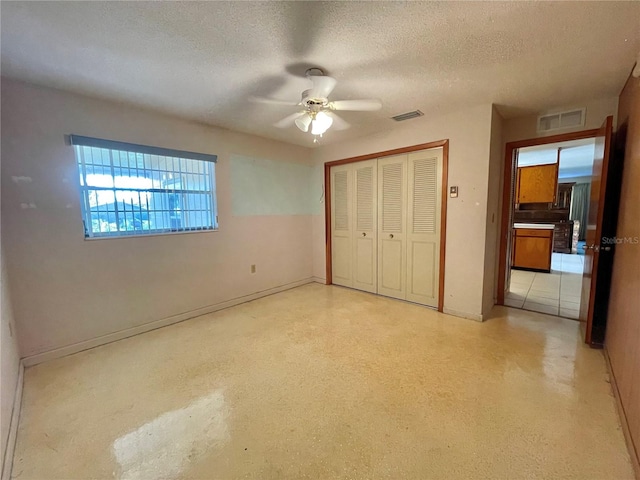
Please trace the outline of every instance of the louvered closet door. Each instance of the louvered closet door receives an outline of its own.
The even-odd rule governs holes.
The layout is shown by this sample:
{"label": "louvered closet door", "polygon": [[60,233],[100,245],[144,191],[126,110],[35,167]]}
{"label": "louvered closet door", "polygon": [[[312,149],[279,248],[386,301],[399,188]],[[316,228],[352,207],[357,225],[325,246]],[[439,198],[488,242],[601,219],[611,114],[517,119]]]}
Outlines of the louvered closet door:
{"label": "louvered closet door", "polygon": [[378,159],[378,294],[401,299],[406,299],[406,208],[407,186],[407,155],[396,156]]}
{"label": "louvered closet door", "polygon": [[353,251],[352,238],[353,227],[352,222],[353,182],[352,175],[353,171],[351,165],[331,167],[331,211],[332,268],[332,282],[336,284],[351,287],[353,283],[352,276],[352,255]]}
{"label": "louvered closet door", "polygon": [[406,299],[412,301],[434,307],[438,307],[439,276],[440,228],[441,208],[442,148],[409,153],[407,166],[408,172],[407,238],[407,256]]}
{"label": "louvered closet door", "polygon": [[353,208],[355,221],[353,235],[353,287],[365,291],[376,293],[377,281],[377,233],[376,228],[377,220],[376,203],[377,177],[376,160],[353,163],[354,187],[355,191]]}

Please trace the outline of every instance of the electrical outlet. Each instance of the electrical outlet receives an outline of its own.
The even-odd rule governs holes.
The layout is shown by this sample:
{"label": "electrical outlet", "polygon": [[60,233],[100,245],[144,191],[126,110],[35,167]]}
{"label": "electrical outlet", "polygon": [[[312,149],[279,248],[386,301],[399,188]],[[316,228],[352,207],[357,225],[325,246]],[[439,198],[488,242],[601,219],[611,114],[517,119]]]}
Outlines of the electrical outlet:
{"label": "electrical outlet", "polygon": [[256,273],[256,265],[254,264],[252,264],[250,268],[250,270],[252,274]]}

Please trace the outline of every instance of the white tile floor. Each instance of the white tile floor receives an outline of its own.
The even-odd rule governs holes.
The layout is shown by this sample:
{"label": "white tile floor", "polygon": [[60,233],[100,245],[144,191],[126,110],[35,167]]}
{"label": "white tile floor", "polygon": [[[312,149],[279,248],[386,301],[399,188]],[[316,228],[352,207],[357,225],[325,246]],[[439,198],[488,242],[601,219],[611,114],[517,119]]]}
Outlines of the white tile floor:
{"label": "white tile floor", "polygon": [[505,299],[505,305],[578,320],[579,313],[584,255],[552,253],[552,268],[551,273],[541,273],[512,269],[510,288]]}

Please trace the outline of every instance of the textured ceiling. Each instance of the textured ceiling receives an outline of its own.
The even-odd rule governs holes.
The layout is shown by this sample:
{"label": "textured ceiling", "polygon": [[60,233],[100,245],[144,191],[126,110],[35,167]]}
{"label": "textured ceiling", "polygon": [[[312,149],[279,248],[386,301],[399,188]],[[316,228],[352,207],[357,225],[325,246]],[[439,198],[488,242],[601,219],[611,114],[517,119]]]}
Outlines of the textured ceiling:
{"label": "textured ceiling", "polygon": [[311,147],[311,136],[295,129],[279,130],[271,124],[292,112],[291,107],[254,104],[246,101],[252,94],[297,101],[308,82],[303,75],[308,66],[319,66],[339,81],[330,99],[380,98],[384,105],[382,111],[342,114],[354,127],[341,133],[331,129],[322,140],[324,144],[403,126],[388,119],[393,115],[418,108],[430,116],[480,103],[496,103],[507,118],[576,103],[592,98],[618,95],[640,49],[640,2],[378,2],[2,2],[1,6],[2,74],[34,83],[137,104],[216,125]]}

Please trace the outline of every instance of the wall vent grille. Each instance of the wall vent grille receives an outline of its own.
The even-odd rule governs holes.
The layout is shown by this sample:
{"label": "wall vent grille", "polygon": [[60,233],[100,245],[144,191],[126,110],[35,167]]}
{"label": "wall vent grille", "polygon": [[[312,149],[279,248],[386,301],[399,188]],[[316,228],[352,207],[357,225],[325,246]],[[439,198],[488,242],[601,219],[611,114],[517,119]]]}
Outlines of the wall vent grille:
{"label": "wall vent grille", "polygon": [[419,117],[424,115],[424,113],[419,110],[415,110],[415,111],[408,112],[391,117],[394,120],[399,122]]}
{"label": "wall vent grille", "polygon": [[546,132],[570,128],[583,127],[585,126],[586,107],[569,111],[546,114],[538,117],[537,128],[538,133]]}

